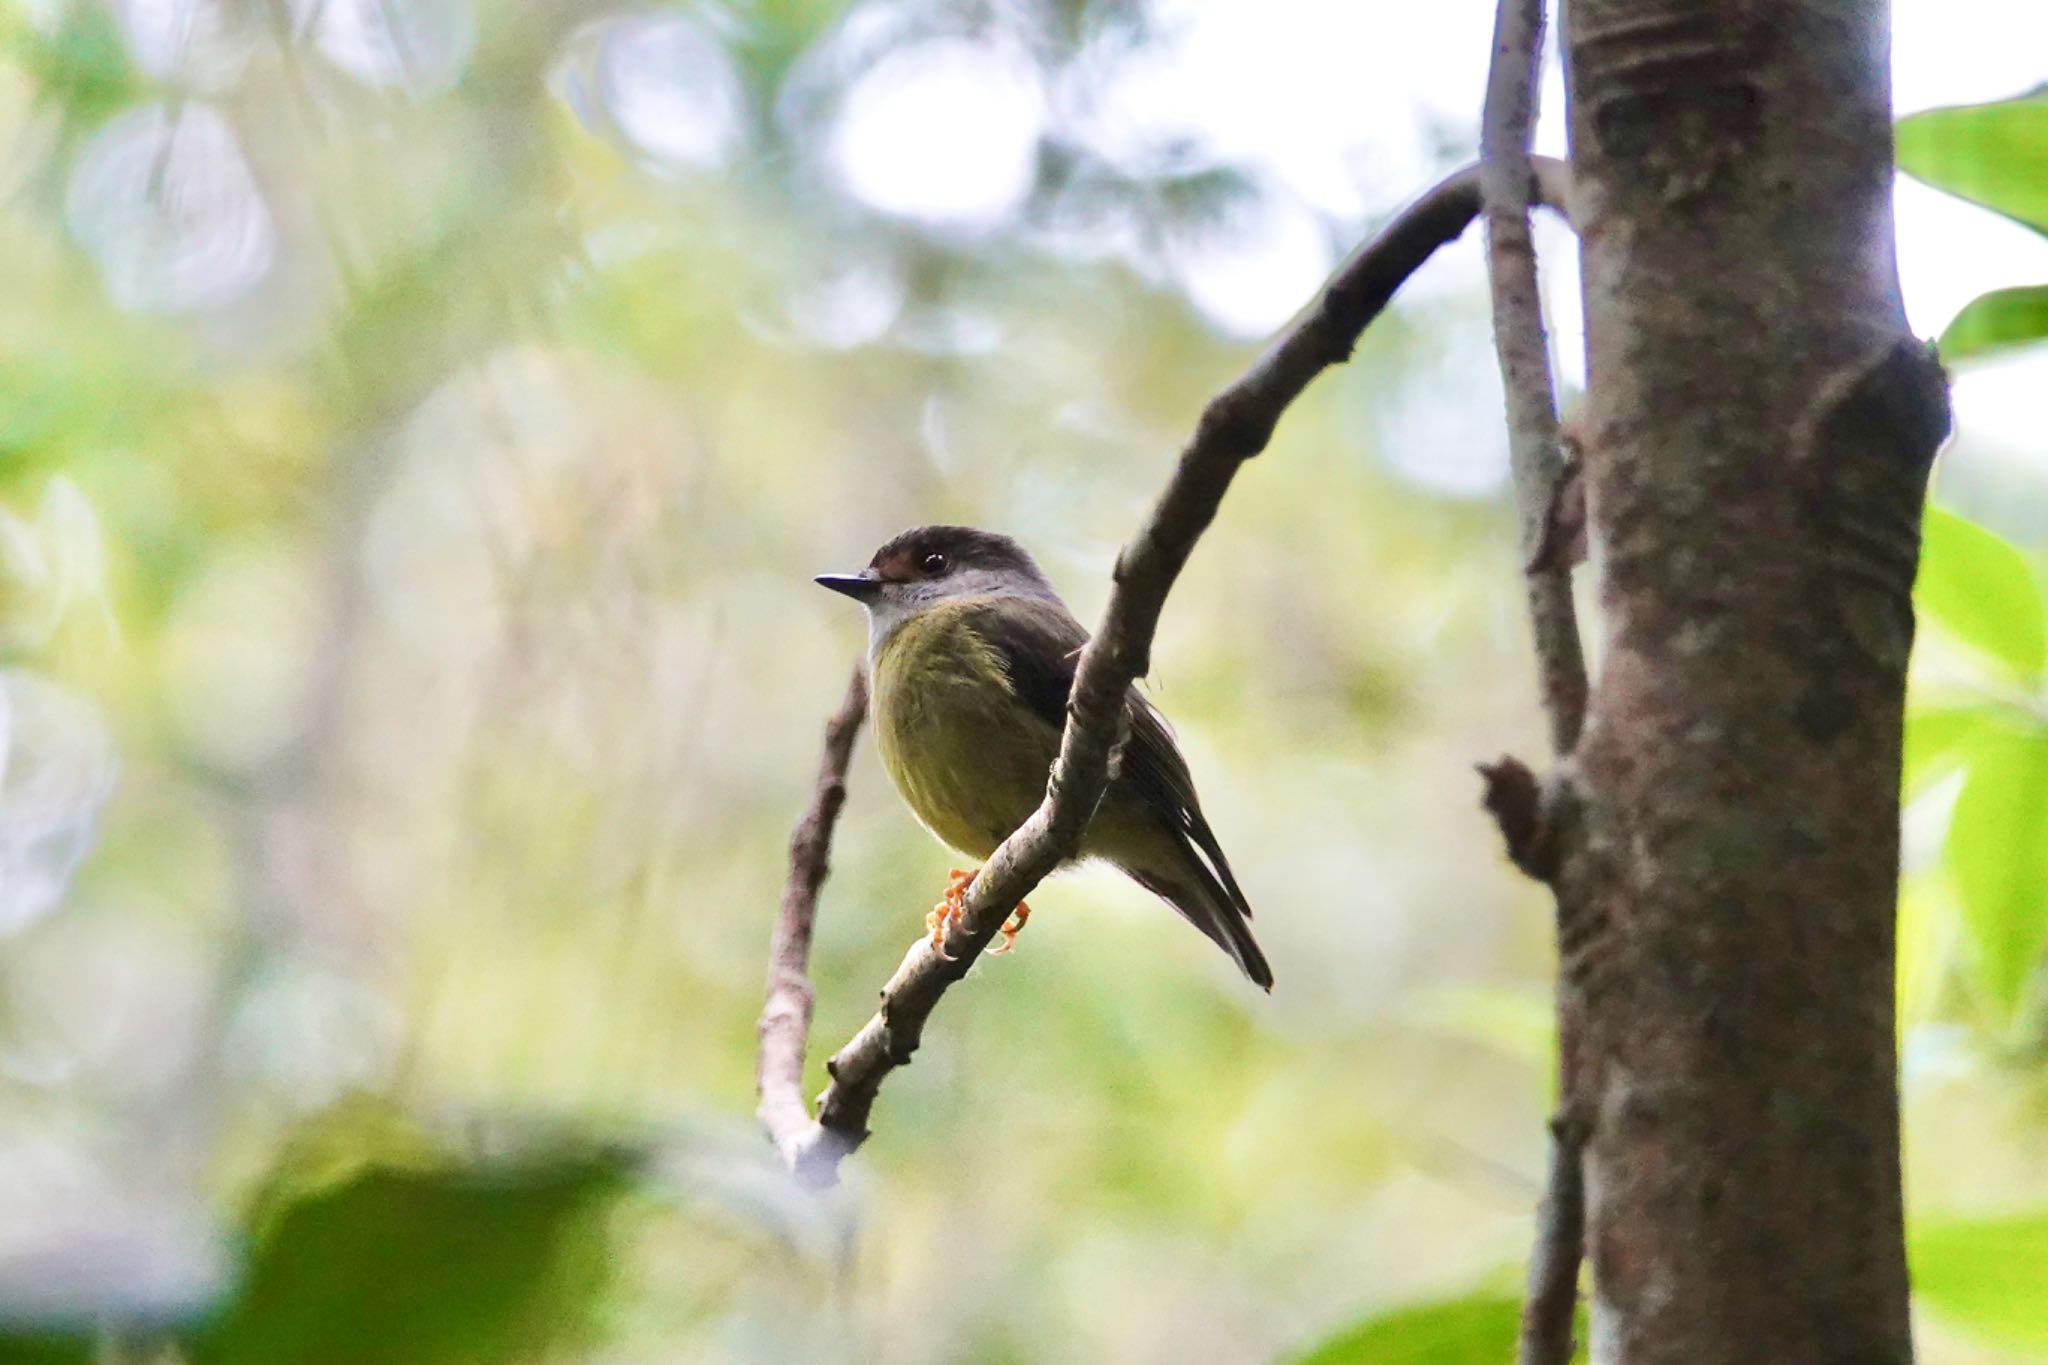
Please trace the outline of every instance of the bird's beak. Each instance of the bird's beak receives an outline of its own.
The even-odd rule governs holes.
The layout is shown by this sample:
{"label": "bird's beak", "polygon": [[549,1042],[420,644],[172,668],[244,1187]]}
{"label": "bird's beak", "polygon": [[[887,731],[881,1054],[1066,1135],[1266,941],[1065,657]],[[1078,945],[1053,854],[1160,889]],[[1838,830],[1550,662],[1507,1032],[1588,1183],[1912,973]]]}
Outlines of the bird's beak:
{"label": "bird's beak", "polygon": [[857,574],[829,574],[817,576],[814,581],[820,585],[864,603],[872,599],[881,587],[879,579],[869,574]]}

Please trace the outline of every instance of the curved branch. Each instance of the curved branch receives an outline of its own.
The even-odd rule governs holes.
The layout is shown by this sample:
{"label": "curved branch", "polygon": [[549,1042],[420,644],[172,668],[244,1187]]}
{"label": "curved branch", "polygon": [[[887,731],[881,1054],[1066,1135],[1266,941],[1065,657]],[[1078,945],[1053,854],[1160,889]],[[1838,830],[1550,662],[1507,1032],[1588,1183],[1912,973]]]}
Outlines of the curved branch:
{"label": "curved branch", "polygon": [[757,1072],[758,1118],[786,1162],[803,1174],[798,1158],[812,1124],[803,1093],[802,1072],[814,997],[807,970],[818,896],[827,875],[831,838],[846,795],[845,776],[867,705],[865,665],[856,662],[842,702],[826,723],[823,751],[811,801],[792,834],[789,847],[789,871],[771,944],[766,1003],[758,1024],[760,1042]]}
{"label": "curved branch", "polygon": [[[1247,372],[1207,404],[1169,482],[1140,530],[1119,555],[1105,617],[1080,657],[1060,750],[1041,805],[987,860],[966,896],[963,913],[937,948],[920,938],[882,990],[879,1010],[827,1064],[832,1080],[819,1099],[817,1121],[790,1138],[782,1125],[791,1111],[779,1102],[771,1130],[786,1161],[805,1178],[829,1183],[839,1161],[867,1137],[869,1115],[883,1079],[913,1056],[932,1009],[994,937],[1014,906],[1075,851],[1108,782],[1128,687],[1148,671],[1152,638],[1167,595],[1241,465],[1264,449],[1281,415],[1321,372],[1348,359],[1359,337],[1401,286],[1439,247],[1459,237],[1480,210],[1480,170],[1468,166],[1450,175],[1402,212],[1342,264],[1314,303],[1285,328]],[[1546,160],[1526,166],[1522,199],[1565,207],[1569,175],[1560,163]]]}

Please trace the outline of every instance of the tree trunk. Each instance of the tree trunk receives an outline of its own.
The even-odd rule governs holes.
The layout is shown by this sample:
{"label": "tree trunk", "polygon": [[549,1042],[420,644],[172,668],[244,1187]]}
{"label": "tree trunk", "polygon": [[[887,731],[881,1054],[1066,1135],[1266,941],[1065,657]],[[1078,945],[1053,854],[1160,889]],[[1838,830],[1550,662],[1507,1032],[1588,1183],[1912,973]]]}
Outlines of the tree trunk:
{"label": "tree trunk", "polygon": [[1846,0],[1566,0],[1564,29],[1573,160],[1580,187],[1590,385],[1581,430],[1608,637],[1588,729],[1558,788],[1564,899],[1585,907],[1565,930],[1565,991],[1583,1027],[1576,1091],[1590,1129],[1586,1165],[1595,1360],[1621,1362],[1900,1362],[1911,1358],[1900,1186],[1893,996],[1900,734],[1921,499],[1948,412],[1940,367],[1906,329],[1893,255],[1887,6]]}

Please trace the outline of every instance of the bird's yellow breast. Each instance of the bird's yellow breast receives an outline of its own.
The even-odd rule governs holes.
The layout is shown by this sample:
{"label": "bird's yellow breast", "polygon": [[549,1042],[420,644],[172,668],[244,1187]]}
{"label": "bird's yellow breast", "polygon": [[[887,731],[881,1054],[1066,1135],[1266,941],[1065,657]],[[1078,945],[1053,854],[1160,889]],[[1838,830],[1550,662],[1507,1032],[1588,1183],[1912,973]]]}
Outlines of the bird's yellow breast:
{"label": "bird's yellow breast", "polygon": [[984,601],[964,599],[927,608],[896,629],[884,642],[873,663],[873,717],[878,750],[886,771],[918,819],[944,842],[974,858],[983,859],[1038,806],[1058,743],[1059,733],[1017,699],[999,653],[971,627],[969,617]]}

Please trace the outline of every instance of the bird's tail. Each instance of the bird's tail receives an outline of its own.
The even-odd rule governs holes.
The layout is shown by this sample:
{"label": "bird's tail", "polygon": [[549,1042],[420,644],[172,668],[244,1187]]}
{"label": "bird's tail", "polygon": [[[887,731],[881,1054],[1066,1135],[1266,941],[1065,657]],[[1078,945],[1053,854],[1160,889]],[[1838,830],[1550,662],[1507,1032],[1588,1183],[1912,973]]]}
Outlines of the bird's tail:
{"label": "bird's tail", "polygon": [[1214,866],[1191,846],[1182,843],[1172,869],[1123,867],[1126,874],[1164,901],[1231,956],[1250,981],[1269,992],[1273,986],[1272,970],[1250,929],[1251,910],[1226,865]]}

